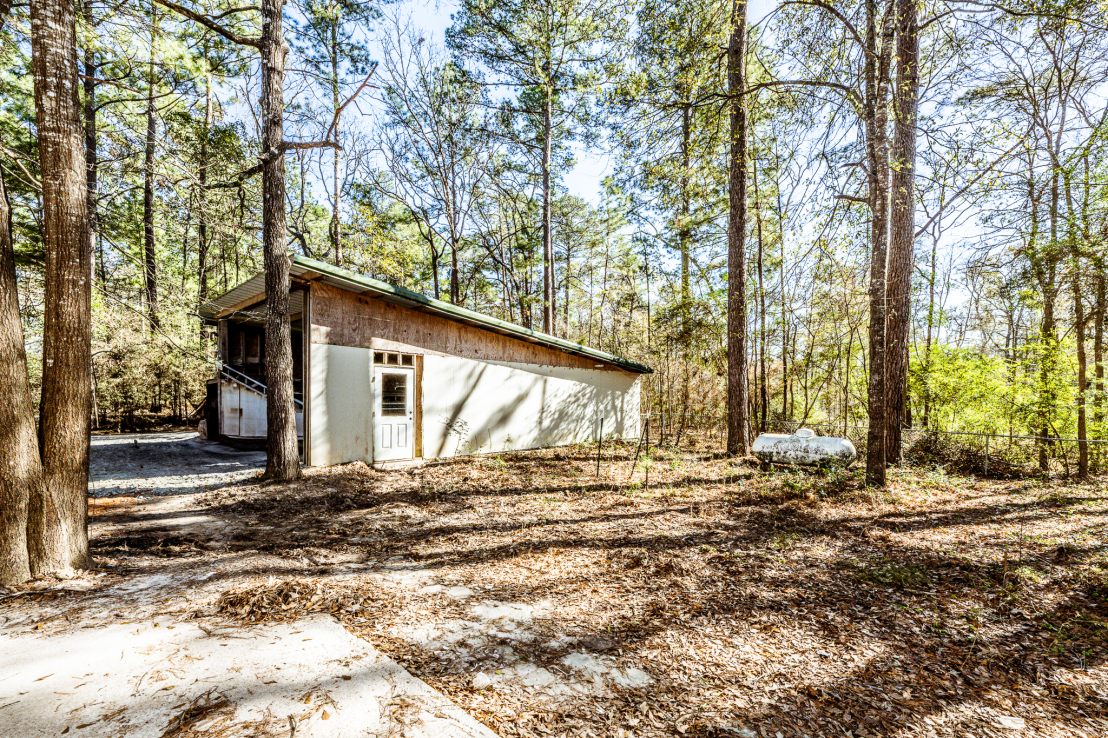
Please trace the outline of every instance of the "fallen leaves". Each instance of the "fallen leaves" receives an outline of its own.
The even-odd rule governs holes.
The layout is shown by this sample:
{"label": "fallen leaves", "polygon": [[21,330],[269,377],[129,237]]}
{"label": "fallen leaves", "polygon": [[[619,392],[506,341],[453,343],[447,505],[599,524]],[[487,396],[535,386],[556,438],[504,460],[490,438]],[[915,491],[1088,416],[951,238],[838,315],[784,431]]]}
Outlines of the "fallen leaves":
{"label": "fallen leaves", "polygon": [[241,588],[223,593],[217,603],[217,611],[250,622],[271,622],[292,620],[310,613],[343,614],[355,615],[365,611],[374,601],[370,593],[329,588],[317,582],[299,579],[286,579],[275,582]]}
{"label": "fallen leaves", "polygon": [[[1107,505],[1102,488],[1054,481],[987,482],[916,470],[895,470],[888,494],[864,490],[855,477],[781,469],[767,474],[704,454],[653,449],[649,488],[640,470],[629,485],[633,448],[607,447],[601,480],[595,478],[595,456],[571,448],[460,460],[387,474],[358,465],[308,471],[300,483],[227,489],[206,498],[227,525],[227,548],[236,554],[280,557],[303,572],[274,579],[246,572],[216,599],[217,612],[243,622],[286,621],[311,613],[331,613],[504,736],[747,735],[960,736],[1095,736],[1107,734],[1108,561],[1102,549]],[[525,662],[557,673],[564,651],[544,652],[542,643],[562,636],[575,648],[648,670],[654,683],[539,702],[531,691],[473,679],[500,668],[493,647],[468,662],[397,636],[396,625],[434,627],[469,615],[443,588],[471,588],[483,599],[523,603],[551,602],[550,611],[530,624],[534,647],[511,645]],[[428,578],[404,585],[380,579],[393,561],[418,562]],[[160,545],[120,555],[163,561]],[[365,562],[335,577],[335,560]]]}

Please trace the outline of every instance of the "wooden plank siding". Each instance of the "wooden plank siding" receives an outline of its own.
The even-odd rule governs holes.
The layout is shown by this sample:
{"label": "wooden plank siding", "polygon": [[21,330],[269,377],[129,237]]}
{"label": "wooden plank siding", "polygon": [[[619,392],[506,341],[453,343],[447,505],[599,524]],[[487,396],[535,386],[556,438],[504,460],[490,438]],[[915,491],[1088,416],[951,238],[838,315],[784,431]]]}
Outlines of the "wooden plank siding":
{"label": "wooden plank siding", "polygon": [[629,374],[618,367],[553,349],[373,298],[359,295],[315,281],[312,285],[311,324],[311,343],[411,353],[414,348],[428,355],[453,356],[481,361],[508,362],[580,369],[602,369]]}

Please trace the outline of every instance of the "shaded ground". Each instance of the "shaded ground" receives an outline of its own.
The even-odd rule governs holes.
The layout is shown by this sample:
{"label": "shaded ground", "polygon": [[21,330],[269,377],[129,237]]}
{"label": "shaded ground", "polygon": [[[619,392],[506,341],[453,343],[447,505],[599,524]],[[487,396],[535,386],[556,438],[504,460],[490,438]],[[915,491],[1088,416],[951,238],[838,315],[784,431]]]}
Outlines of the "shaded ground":
{"label": "shaded ground", "polygon": [[55,635],[5,639],[0,655],[0,687],[4,696],[0,713],[0,735],[22,738],[75,733],[83,737],[180,738],[184,736],[274,738],[288,736],[293,728],[301,736],[379,736],[402,732],[410,738],[495,738],[492,732],[329,617],[317,616],[290,623],[258,625],[251,628],[221,627],[196,621],[166,620],[120,623]]}
{"label": "shaded ground", "polygon": [[461,460],[405,471],[377,472],[360,464],[311,471],[297,484],[229,488],[195,496],[146,501],[119,498],[94,502],[93,545],[101,570],[70,582],[32,587],[0,603],[1,628],[65,628],[82,619],[123,617],[104,604],[124,591],[132,608],[247,624],[329,612],[502,735],[1091,736],[1108,735],[1108,496],[1103,483],[997,482],[914,471],[895,472],[889,493],[861,491],[854,473],[767,472],[692,453],[656,452],[646,486],[640,464],[630,485],[632,448],[608,449],[600,480],[589,450],[568,449]]}
{"label": "shaded ground", "polygon": [[251,477],[265,466],[266,454],[260,451],[240,451],[217,442],[201,439],[197,432],[183,432],[105,435],[92,436],[90,455],[90,496],[97,497],[126,494],[159,495],[185,494],[212,488]]}

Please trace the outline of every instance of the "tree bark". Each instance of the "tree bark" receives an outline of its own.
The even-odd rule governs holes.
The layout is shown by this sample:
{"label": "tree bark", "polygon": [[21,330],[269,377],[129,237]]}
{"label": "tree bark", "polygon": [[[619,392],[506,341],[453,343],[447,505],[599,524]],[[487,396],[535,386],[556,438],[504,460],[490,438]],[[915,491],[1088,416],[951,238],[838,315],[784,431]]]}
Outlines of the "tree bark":
{"label": "tree bark", "polygon": [[1087,420],[1087,406],[1086,393],[1088,388],[1087,375],[1087,315],[1084,302],[1084,286],[1082,282],[1081,244],[1092,242],[1088,229],[1088,163],[1086,159],[1086,174],[1083,189],[1087,196],[1082,200],[1081,225],[1078,225],[1070,171],[1065,174],[1065,191],[1068,220],[1068,241],[1072,266],[1071,282],[1075,324],[1077,364],[1077,398],[1078,479],[1084,479],[1088,477],[1090,467]]}
{"label": "tree bark", "polygon": [[681,140],[681,166],[680,189],[681,187],[678,233],[681,262],[680,287],[681,342],[686,358],[691,341],[691,310],[690,267],[691,232],[689,222],[691,208],[690,201],[691,133],[691,105],[687,103],[682,107]]}
{"label": "tree bark", "polygon": [[1057,273],[1056,256],[1058,240],[1059,203],[1060,195],[1060,165],[1055,157],[1052,161],[1053,172],[1051,186],[1049,212],[1050,241],[1047,247],[1046,262],[1040,270],[1043,296],[1043,308],[1040,335],[1041,340],[1039,413],[1041,423],[1039,449],[1039,466],[1041,471],[1047,471],[1049,467],[1050,438],[1052,434],[1050,416],[1056,405],[1056,394],[1051,383],[1057,365],[1058,341],[1056,334],[1055,301],[1057,290]]}
{"label": "tree bark", "polygon": [[452,233],[450,246],[451,254],[450,303],[458,306],[460,300],[460,282],[458,252],[458,244],[456,239]]}
{"label": "tree bark", "polygon": [[562,308],[563,314],[563,337],[569,337],[571,303],[570,292],[572,269],[572,247],[571,243],[567,242],[565,268],[563,274],[563,304]]}
{"label": "tree bark", "polygon": [[40,445],[44,480],[43,488],[31,491],[28,528],[31,573],[36,576],[88,565],[87,510],[88,459],[91,403],[91,259],[87,191],[87,176],[79,95],[74,3],[57,0],[38,0],[31,4],[31,40],[36,111],[43,196],[43,244],[45,256],[45,273]]}
{"label": "tree bark", "polygon": [[159,319],[154,221],[155,217],[154,166],[156,143],[156,111],[155,107],[156,49],[158,33],[158,13],[156,5],[151,2],[151,30],[148,69],[146,111],[146,136],[145,140],[143,206],[145,294],[148,315],[152,328],[159,327]]}
{"label": "tree bark", "polygon": [[886,460],[897,462],[902,456],[902,429],[906,422],[908,385],[908,346],[911,312],[911,281],[914,259],[914,242],[916,131],[919,83],[918,66],[918,17],[917,0],[897,0],[898,31],[896,84],[894,88],[894,106],[895,112],[892,183],[891,236],[888,270],[888,367],[887,388],[888,412],[886,432]]}
{"label": "tree bark", "polygon": [[[209,291],[208,274],[209,239],[208,224],[208,206],[207,191],[209,160],[209,142],[213,118],[213,107],[211,71],[209,67],[205,74],[205,107],[204,126],[201,136],[200,146],[198,207],[199,211],[198,226],[198,301],[201,305],[207,301]],[[205,45],[204,56],[204,64],[209,66],[208,50]]]}
{"label": "tree bark", "polygon": [[[97,109],[97,86],[96,76],[98,68],[95,52],[90,44],[83,52],[84,123],[87,191],[89,222],[90,249],[96,254],[94,268],[98,268],[97,275],[102,288],[106,286],[106,270],[102,246],[98,234],[98,152]],[[90,30],[94,23],[91,0],[85,0],[83,7],[84,19]]]}
{"label": "tree bark", "polygon": [[937,260],[938,240],[936,237],[933,241],[930,258],[930,269],[928,283],[928,307],[925,339],[923,395],[923,409],[922,426],[926,429],[930,428],[930,418],[932,391],[932,353],[933,333],[935,325],[935,311],[936,307],[935,294],[937,275]]}
{"label": "tree bark", "polygon": [[285,205],[285,168],[283,148],[283,83],[285,59],[288,49],[283,37],[282,0],[262,0],[262,33],[260,46],[262,71],[261,108],[263,154],[265,158],[262,173],[263,205],[263,245],[267,304],[265,330],[265,371],[267,390],[267,477],[276,480],[296,479],[301,475],[293,393],[290,303],[290,263],[286,248],[287,232]]}
{"label": "tree bark", "polygon": [[780,168],[780,161],[775,152],[776,172],[777,177],[775,184],[778,220],[778,230],[780,242],[779,284],[781,303],[781,353],[782,375],[782,393],[781,420],[789,419],[788,410],[789,382],[787,300],[787,295],[785,279],[785,214],[781,195]]}
{"label": "tree bark", "polygon": [[868,397],[869,423],[867,438],[866,484],[883,488],[886,482],[886,362],[888,358],[886,348],[886,298],[888,215],[888,177],[887,102],[891,31],[890,12],[886,9],[879,40],[877,33],[877,0],[867,0],[867,45],[871,53],[867,55],[865,65],[865,120],[867,155],[869,166],[869,196],[871,211],[871,253],[869,341],[870,345]]}
{"label": "tree bark", "polygon": [[[1096,437],[1101,438],[1104,433],[1104,393],[1105,389],[1104,354],[1104,332],[1105,316],[1108,311],[1108,294],[1106,294],[1106,282],[1103,264],[1098,261],[1096,265],[1096,282],[1093,350],[1094,358],[1093,426]],[[1097,444],[1090,468],[1093,473],[1099,472],[1102,453],[1101,444]]]}
{"label": "tree bark", "polygon": [[553,131],[552,120],[552,92],[548,84],[543,115],[542,190],[543,188],[542,219],[543,262],[544,268],[543,293],[543,332],[553,335],[555,331],[554,321],[555,307],[554,258],[552,236],[551,168]]}
{"label": "tree bark", "polygon": [[759,193],[757,150],[752,154],[752,177],[757,235],[757,244],[758,320],[759,330],[756,349],[758,359],[757,378],[758,391],[757,412],[755,416],[758,421],[757,432],[762,433],[767,432],[768,402],[766,352],[767,331],[766,320],[766,308],[763,261],[764,239],[761,203]]}
{"label": "tree bark", "polygon": [[730,102],[729,207],[728,240],[728,425],[727,452],[731,455],[747,455],[749,440],[749,402],[747,350],[746,260],[747,178],[746,166],[747,118],[745,101],[746,71],[745,65],[747,13],[747,0],[732,0],[731,33],[728,48],[728,78]]}
{"label": "tree bark", "polygon": [[17,584],[27,580],[31,575],[27,536],[29,499],[33,495],[40,496],[43,477],[36,436],[30,386],[28,379],[24,338],[20,316],[11,225],[11,210],[2,173],[0,173],[0,448],[4,449],[5,463],[0,464],[0,584]]}
{"label": "tree bark", "polygon": [[1087,432],[1087,417],[1086,402],[1087,380],[1086,321],[1080,274],[1080,259],[1075,255],[1074,259],[1073,290],[1075,321],[1077,362],[1077,433],[1079,453],[1078,457],[1078,479],[1087,479],[1089,472],[1089,448]]}
{"label": "tree bark", "polygon": [[429,243],[434,296],[436,300],[440,299],[439,264],[439,255],[434,245],[434,232],[429,229],[427,238]]}
{"label": "tree bark", "polygon": [[[333,158],[333,203],[330,233],[335,256],[335,264],[341,266],[343,262],[341,223],[341,205],[340,178],[341,150],[336,147],[331,150]],[[333,109],[335,113],[335,122],[333,134],[335,142],[339,140],[340,117],[340,98],[339,79],[338,18],[332,18],[330,27],[331,37],[330,59],[332,76],[331,80]]]}

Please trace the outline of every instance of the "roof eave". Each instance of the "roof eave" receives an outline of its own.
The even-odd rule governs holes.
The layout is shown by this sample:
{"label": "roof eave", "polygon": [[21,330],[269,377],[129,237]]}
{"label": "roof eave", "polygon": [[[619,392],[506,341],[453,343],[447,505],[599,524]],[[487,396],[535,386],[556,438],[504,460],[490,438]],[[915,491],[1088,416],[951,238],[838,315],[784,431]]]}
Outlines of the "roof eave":
{"label": "roof eave", "polygon": [[[652,368],[605,352],[516,325],[377,280],[363,276],[342,268],[295,254],[292,259],[294,276],[310,281],[319,281],[358,294],[372,294],[387,301],[445,317],[450,320],[463,323],[528,342],[534,343],[613,366],[632,373],[653,374]],[[199,308],[200,316],[208,320],[216,320],[222,311],[206,309],[231,294],[232,290]],[[264,295],[264,284],[261,289],[253,291],[257,295]]]}

